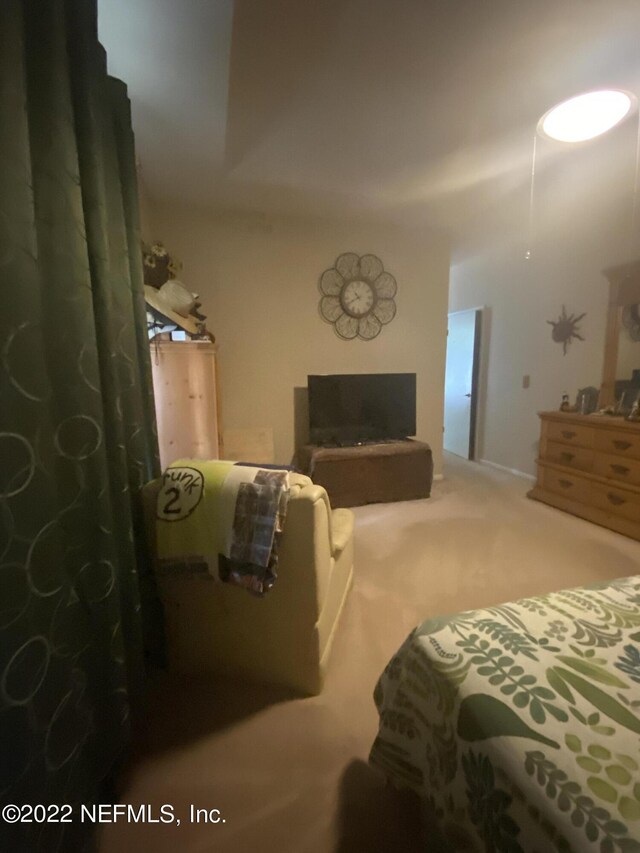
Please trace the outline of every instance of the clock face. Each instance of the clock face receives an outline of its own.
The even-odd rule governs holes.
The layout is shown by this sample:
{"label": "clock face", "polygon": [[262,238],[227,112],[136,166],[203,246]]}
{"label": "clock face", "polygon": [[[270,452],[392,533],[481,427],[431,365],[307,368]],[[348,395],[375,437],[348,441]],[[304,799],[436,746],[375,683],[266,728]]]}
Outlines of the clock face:
{"label": "clock face", "polygon": [[383,327],[394,319],[396,312],[395,298],[397,290],[395,277],[385,270],[382,261],[373,254],[358,255],[353,252],[345,252],[336,259],[335,265],[322,273],[319,283],[319,289],[322,295],[319,306],[320,315],[328,323],[332,324],[338,337],[345,341],[357,338],[367,341],[374,340]]}
{"label": "clock face", "polygon": [[353,317],[362,317],[370,312],[374,305],[375,299],[375,295],[373,289],[369,283],[363,280],[354,280],[345,285],[340,296],[340,301],[345,312]]}

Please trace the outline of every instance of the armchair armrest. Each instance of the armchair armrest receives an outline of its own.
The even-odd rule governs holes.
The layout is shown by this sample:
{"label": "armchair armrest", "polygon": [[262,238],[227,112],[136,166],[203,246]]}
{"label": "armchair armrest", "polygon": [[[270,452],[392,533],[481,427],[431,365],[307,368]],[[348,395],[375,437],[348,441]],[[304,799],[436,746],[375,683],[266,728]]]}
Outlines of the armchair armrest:
{"label": "armchair armrest", "polygon": [[354,527],[354,516],[351,510],[347,509],[339,508],[332,511],[330,527],[333,546],[333,555],[337,558],[338,553],[342,552],[352,538]]}

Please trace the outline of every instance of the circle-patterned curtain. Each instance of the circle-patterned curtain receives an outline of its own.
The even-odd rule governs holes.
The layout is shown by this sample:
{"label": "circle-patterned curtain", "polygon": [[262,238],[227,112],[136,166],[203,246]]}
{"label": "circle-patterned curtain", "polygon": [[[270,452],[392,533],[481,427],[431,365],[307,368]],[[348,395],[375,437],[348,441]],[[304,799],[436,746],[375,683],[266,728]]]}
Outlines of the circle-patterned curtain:
{"label": "circle-patterned curtain", "polygon": [[[158,469],[138,231],[134,149],[125,85],[108,77],[104,52],[97,41],[95,5],[87,0],[1,1],[0,10],[0,787],[2,803],[90,803],[122,752],[129,733],[130,712],[142,685],[145,629],[149,638],[158,619],[149,575],[145,570],[139,489]],[[81,850],[79,820],[69,824],[0,824],[0,850]]]}

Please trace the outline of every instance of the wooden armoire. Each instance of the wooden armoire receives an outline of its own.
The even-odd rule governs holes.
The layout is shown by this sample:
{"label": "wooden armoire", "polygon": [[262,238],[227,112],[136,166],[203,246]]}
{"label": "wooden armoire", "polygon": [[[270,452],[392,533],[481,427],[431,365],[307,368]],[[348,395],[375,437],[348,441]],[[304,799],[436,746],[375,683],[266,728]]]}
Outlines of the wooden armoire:
{"label": "wooden armoire", "polygon": [[152,341],[151,346],[151,358],[161,464],[163,468],[179,458],[217,459],[222,455],[220,418],[219,389],[217,374],[217,347],[208,341]]}

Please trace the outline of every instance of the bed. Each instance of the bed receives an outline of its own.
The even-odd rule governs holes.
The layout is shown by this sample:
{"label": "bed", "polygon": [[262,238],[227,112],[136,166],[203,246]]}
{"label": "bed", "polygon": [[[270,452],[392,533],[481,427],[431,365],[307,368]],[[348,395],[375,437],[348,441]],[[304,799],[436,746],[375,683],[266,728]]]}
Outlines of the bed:
{"label": "bed", "polygon": [[423,796],[442,833],[454,851],[490,851],[516,853],[640,851],[640,575],[590,587],[571,589],[479,610],[429,619],[413,631],[385,668],[373,693],[381,722],[369,759],[397,786],[408,786]]}

